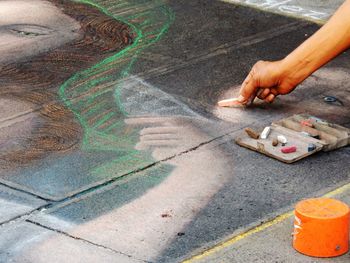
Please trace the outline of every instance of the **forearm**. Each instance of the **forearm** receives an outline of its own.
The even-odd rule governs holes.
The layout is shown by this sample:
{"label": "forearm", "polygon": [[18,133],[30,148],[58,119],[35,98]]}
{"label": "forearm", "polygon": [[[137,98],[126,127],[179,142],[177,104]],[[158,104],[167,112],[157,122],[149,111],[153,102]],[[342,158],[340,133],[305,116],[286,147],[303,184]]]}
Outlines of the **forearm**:
{"label": "forearm", "polygon": [[342,6],[341,6],[327,23],[312,36],[301,45],[284,59],[282,61],[282,69],[285,75],[288,75],[288,79],[296,84],[296,85],[300,83],[315,71],[322,66],[335,57],[343,51],[350,47],[350,0],[346,0]]}

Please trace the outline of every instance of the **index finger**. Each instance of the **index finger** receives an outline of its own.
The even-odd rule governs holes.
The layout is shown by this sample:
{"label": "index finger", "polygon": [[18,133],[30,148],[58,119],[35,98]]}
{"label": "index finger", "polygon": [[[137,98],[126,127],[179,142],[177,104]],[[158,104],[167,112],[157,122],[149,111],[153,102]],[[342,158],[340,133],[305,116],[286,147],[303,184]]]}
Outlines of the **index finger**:
{"label": "index finger", "polygon": [[240,96],[242,99],[243,100],[242,103],[247,104],[251,104],[254,100],[256,96],[258,91],[258,87],[255,83],[254,79],[252,75],[252,73],[251,71],[243,82],[241,86],[240,92]]}
{"label": "index finger", "polygon": [[240,93],[239,97],[235,98],[225,99],[227,100],[222,100],[218,102],[218,105],[222,107],[243,107],[247,105],[252,103],[256,96],[258,91],[258,89],[257,88],[254,92],[254,89],[252,94],[247,93],[246,88],[248,87],[249,90],[252,80],[252,75],[250,72],[243,82],[240,89]]}

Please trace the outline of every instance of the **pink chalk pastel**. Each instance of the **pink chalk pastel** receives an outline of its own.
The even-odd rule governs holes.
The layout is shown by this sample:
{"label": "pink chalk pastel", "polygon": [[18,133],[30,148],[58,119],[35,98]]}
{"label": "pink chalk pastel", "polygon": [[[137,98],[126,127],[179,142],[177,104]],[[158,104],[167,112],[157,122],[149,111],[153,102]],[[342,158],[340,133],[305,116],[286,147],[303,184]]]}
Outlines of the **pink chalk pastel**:
{"label": "pink chalk pastel", "polygon": [[288,147],[283,147],[281,150],[281,152],[286,154],[296,152],[297,148],[296,146],[286,146]]}

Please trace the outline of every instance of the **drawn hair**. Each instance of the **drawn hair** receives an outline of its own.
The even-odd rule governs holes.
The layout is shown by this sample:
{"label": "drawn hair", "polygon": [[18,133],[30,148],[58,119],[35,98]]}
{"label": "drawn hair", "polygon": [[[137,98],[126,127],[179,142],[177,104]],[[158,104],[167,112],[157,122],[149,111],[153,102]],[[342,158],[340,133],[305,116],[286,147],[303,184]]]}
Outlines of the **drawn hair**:
{"label": "drawn hair", "polygon": [[43,157],[52,152],[66,152],[78,146],[82,136],[82,129],[71,111],[64,106],[59,100],[57,93],[59,86],[72,75],[95,64],[99,61],[123,49],[132,43],[134,37],[127,25],[109,16],[92,6],[67,0],[49,0],[64,13],[80,23],[83,37],[76,41],[62,46],[46,53],[28,59],[24,62],[0,66],[0,83],[5,86],[0,89],[0,96],[30,103],[35,107],[42,121],[34,124],[34,128],[30,138],[16,138],[21,146],[17,149],[2,153],[0,159],[8,163],[24,164]]}

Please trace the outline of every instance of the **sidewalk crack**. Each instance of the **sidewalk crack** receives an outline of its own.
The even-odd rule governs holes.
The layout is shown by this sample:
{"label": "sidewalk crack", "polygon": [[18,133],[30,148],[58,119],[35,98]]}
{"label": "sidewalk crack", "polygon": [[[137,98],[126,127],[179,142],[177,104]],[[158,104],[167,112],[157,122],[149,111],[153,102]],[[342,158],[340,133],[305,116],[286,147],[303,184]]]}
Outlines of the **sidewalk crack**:
{"label": "sidewalk crack", "polygon": [[52,231],[56,233],[82,242],[87,243],[94,246],[110,251],[110,252],[118,254],[129,257],[129,258],[133,259],[147,263],[151,263],[153,262],[141,259],[140,259],[126,253],[121,252],[103,245],[99,244],[96,243],[76,236],[74,236],[64,231],[50,227],[47,226],[31,220],[27,218],[26,222],[30,223],[45,229]]}

